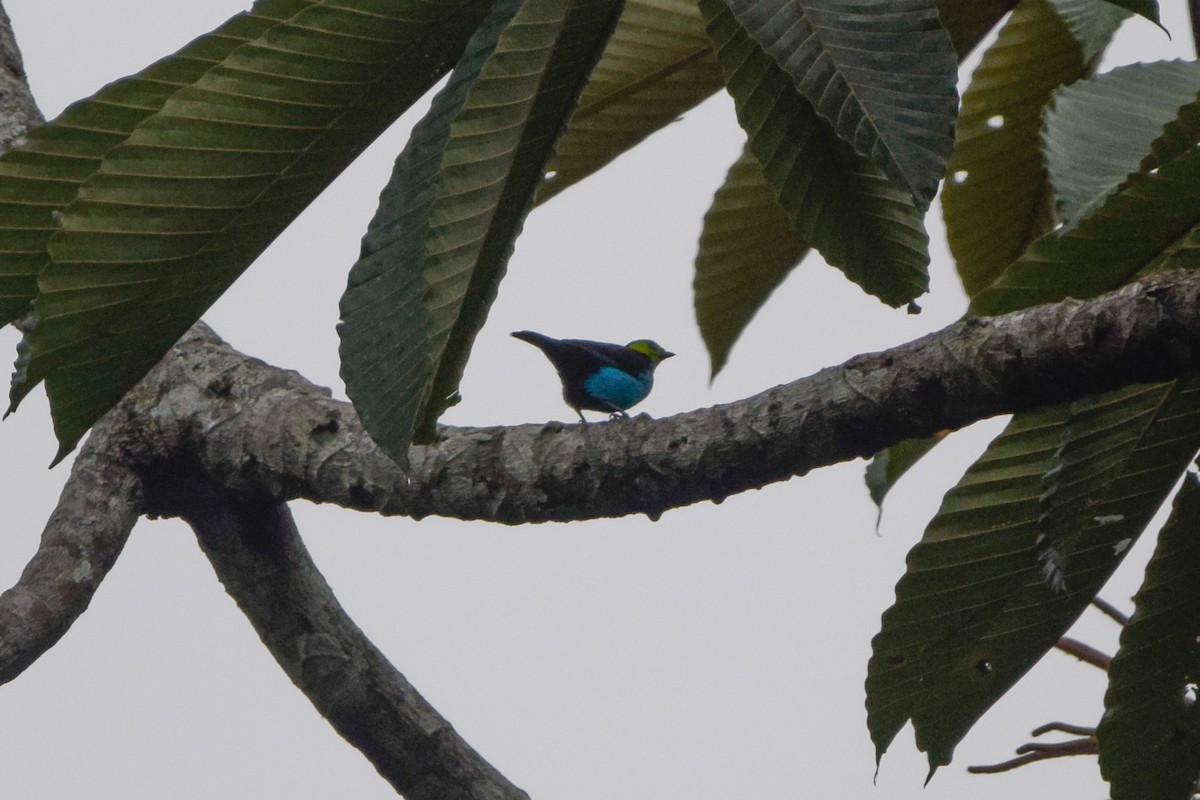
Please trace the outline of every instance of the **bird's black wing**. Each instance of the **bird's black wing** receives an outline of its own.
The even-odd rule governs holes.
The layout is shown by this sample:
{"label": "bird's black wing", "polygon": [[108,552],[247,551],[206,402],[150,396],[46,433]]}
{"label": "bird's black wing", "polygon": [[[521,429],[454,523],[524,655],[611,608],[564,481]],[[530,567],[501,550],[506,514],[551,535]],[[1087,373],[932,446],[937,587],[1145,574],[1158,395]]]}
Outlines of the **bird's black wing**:
{"label": "bird's black wing", "polygon": [[576,357],[591,364],[589,372],[601,366],[613,366],[632,375],[637,375],[647,370],[651,365],[649,357],[642,353],[630,349],[623,345],[585,340],[563,340],[559,343],[579,353]]}
{"label": "bird's black wing", "polygon": [[511,335],[540,348],[566,380],[581,382],[603,366],[611,366],[637,376],[651,367],[650,357],[619,344],[575,339],[557,339],[531,331],[518,331]]}

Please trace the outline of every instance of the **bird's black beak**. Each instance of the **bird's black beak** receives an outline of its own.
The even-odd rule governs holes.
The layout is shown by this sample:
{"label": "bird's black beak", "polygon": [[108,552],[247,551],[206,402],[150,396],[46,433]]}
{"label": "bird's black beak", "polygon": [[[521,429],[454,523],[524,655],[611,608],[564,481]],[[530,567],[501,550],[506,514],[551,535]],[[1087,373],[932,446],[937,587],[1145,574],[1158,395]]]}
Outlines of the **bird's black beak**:
{"label": "bird's black beak", "polygon": [[667,351],[663,351],[660,356],[660,360],[664,360],[668,358],[672,357],[677,354]]}

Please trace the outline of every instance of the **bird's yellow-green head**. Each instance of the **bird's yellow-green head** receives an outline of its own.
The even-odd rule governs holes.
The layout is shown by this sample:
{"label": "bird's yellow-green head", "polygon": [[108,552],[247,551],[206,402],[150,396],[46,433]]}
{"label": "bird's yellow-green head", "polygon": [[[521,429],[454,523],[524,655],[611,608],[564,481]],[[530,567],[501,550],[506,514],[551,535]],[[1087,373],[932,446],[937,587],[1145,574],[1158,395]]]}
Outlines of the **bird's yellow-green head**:
{"label": "bird's yellow-green head", "polygon": [[626,348],[644,354],[650,359],[652,363],[656,364],[667,358],[671,357],[675,354],[668,351],[652,340],[644,339],[640,339],[629,343]]}

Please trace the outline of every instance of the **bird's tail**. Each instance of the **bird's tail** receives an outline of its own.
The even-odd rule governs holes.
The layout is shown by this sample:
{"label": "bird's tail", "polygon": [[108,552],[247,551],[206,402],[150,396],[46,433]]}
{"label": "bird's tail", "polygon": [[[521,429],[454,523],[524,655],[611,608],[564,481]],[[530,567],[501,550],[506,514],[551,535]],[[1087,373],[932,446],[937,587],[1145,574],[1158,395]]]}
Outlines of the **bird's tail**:
{"label": "bird's tail", "polygon": [[559,340],[533,331],[524,330],[510,333],[512,336],[519,339],[534,345],[545,352],[553,351]]}

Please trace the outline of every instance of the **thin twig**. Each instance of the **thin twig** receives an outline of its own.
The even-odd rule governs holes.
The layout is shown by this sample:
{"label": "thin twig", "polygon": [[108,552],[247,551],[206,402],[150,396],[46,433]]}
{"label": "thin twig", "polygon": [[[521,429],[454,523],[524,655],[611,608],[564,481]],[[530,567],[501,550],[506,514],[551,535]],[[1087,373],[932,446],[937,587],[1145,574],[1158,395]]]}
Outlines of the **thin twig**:
{"label": "thin twig", "polygon": [[[1092,599],[1091,604],[1122,626],[1128,625],[1130,617],[1113,605],[1097,596]],[[1200,3],[1200,0],[1195,1]]]}
{"label": "thin twig", "polygon": [[1112,657],[1087,644],[1075,639],[1064,636],[1058,640],[1055,647],[1060,650],[1100,669],[1107,671],[1112,661]]}
{"label": "thin twig", "polygon": [[1095,736],[1096,730],[1094,726],[1086,726],[1054,721],[1040,726],[1032,731],[1033,737],[1038,737],[1050,732],[1060,732],[1078,736]]}
{"label": "thin twig", "polygon": [[56,507],[44,529],[39,547],[15,584],[0,596],[0,684],[13,680],[61,638],[85,609],[118,557],[143,507],[142,482],[129,466],[106,449],[116,438],[105,424],[99,425],[76,460]]}
{"label": "thin twig", "polygon": [[1080,755],[1094,755],[1098,753],[1098,743],[1094,737],[1085,737],[1052,744],[1028,743],[1016,751],[1023,754],[1015,758],[998,764],[969,766],[966,771],[973,774],[994,774],[1012,770],[1030,763],[1057,758]]}

